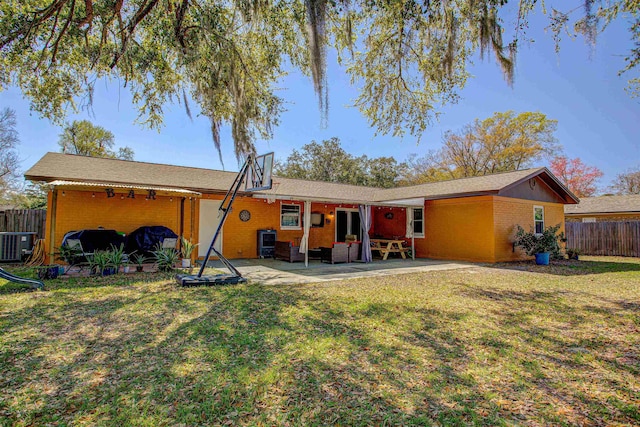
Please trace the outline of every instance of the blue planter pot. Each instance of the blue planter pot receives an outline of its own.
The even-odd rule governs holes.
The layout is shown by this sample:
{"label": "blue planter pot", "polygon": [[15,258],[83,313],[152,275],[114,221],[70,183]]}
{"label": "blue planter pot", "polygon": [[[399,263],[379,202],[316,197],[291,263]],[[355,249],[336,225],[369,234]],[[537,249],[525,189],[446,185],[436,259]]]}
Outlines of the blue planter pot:
{"label": "blue planter pot", "polygon": [[46,266],[40,267],[37,271],[37,275],[40,280],[51,279],[55,279],[58,277],[59,273],[59,267],[56,265],[48,265],[50,266]]}
{"label": "blue planter pot", "polygon": [[537,266],[538,265],[549,265],[550,254],[549,252],[545,252],[543,253],[539,253],[535,254],[535,258]]}
{"label": "blue planter pot", "polygon": [[103,270],[102,275],[105,276],[113,275],[117,273],[117,270],[113,267],[108,267]]}

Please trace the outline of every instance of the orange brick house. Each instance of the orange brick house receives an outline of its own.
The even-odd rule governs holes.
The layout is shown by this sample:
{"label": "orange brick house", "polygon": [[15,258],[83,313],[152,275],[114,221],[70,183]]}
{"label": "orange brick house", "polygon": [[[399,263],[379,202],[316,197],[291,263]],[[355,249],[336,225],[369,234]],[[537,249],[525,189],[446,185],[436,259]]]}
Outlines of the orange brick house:
{"label": "orange brick house", "polygon": [[[239,194],[222,232],[220,248],[227,258],[257,258],[257,230],[276,230],[278,240],[295,241],[303,235],[303,213],[305,206],[314,214],[308,240],[308,248],[328,246],[335,241],[344,241],[347,235],[362,236],[358,206],[372,206],[371,237],[405,238],[413,233],[416,257],[486,262],[497,262],[519,259],[523,255],[512,246],[514,227],[518,224],[526,228],[564,224],[564,205],[579,202],[545,167],[514,172],[387,189],[274,177],[272,190]],[[72,230],[106,228],[128,233],[144,225],[163,225],[200,244],[198,256],[203,256],[212,237],[221,200],[237,173],[205,169],[53,153],[48,153],[26,172],[26,179],[49,182],[46,244],[50,257],[61,244],[64,234]]]}

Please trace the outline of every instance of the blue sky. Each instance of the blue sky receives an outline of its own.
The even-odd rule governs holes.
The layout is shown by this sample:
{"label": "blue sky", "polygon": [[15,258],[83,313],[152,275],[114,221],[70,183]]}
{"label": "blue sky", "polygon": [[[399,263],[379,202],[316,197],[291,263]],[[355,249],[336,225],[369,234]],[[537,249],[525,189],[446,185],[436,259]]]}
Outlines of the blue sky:
{"label": "blue sky", "polygon": [[[375,132],[357,109],[348,107],[357,95],[356,89],[350,86],[348,77],[333,60],[329,61],[329,82],[330,108],[328,126],[322,129],[313,86],[307,78],[295,72],[285,77],[279,86],[288,111],[283,114],[273,140],[257,142],[258,152],[275,151],[277,158],[285,158],[292,150],[312,141],[338,137],[347,151],[355,155],[365,154],[371,157],[392,156],[401,162],[411,153],[421,154],[440,147],[442,135],[449,129],[456,130],[477,118],[486,118],[498,111],[538,111],[559,122],[556,135],[568,157],[580,157],[585,163],[599,167],[605,174],[599,185],[605,188],[617,174],[640,164],[640,98],[632,98],[624,91],[629,75],[618,76],[618,71],[624,67],[624,57],[632,47],[624,21],[613,24],[599,38],[595,50],[591,52],[582,39],[570,40],[565,37],[560,54],[556,56],[551,36],[544,32],[545,20],[537,18],[532,21],[528,34],[535,42],[522,47],[519,53],[514,88],[509,88],[493,60],[477,61],[469,68],[474,77],[461,92],[460,103],[443,107],[439,121],[423,134],[419,146],[414,137],[374,136]],[[212,142],[208,120],[203,117],[188,118],[181,105],[166,106],[165,125],[159,132],[134,124],[137,114],[128,91],[113,81],[97,85],[92,116],[85,111],[69,117],[69,121],[76,119],[88,119],[114,133],[117,146],[130,146],[135,152],[135,160],[218,169],[222,168]],[[21,144],[19,148],[23,169],[27,169],[48,151],[58,151],[57,142],[61,129],[29,110],[29,104],[15,87],[0,93],[0,108],[10,107],[16,110]],[[237,170],[230,132],[226,127],[222,132],[224,162],[227,170]]]}

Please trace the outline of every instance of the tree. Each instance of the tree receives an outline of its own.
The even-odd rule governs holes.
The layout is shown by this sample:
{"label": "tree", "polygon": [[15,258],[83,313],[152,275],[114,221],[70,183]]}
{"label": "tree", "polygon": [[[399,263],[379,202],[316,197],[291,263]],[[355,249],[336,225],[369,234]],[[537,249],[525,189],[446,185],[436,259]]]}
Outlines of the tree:
{"label": "tree", "polygon": [[368,159],[367,156],[363,156],[359,159],[364,169],[364,173],[365,177],[363,185],[371,187],[386,188],[396,187],[399,174],[397,161],[392,157],[383,157]]}
{"label": "tree", "polygon": [[[91,104],[95,82],[100,78],[124,81],[140,110],[140,122],[152,126],[161,125],[164,105],[172,101],[183,102],[190,116],[189,97],[197,103],[203,115],[209,117],[215,146],[220,148],[220,125],[230,124],[237,156],[252,152],[255,137],[269,138],[282,110],[282,99],[275,95],[278,80],[284,73],[285,64],[311,75],[321,111],[326,114],[328,99],[326,71],[327,45],[336,46],[339,60],[361,91],[354,103],[380,133],[419,135],[430,125],[440,106],[457,101],[459,91],[470,77],[466,67],[475,57],[493,53],[507,81],[511,84],[517,48],[527,41],[527,19],[535,9],[536,0],[519,0],[516,17],[510,16],[507,1],[490,0],[420,1],[273,0],[269,1],[161,0],[27,0],[3,2],[0,11],[0,89],[17,83],[35,111],[59,122],[80,103]],[[629,21],[632,40],[640,42],[640,0],[583,0],[583,8],[574,8],[570,14],[550,8],[551,30],[558,45],[565,30],[582,35],[593,44],[597,33],[618,17]],[[640,48],[630,51],[624,72],[635,71],[640,61]],[[506,43],[503,22],[516,22]]]}
{"label": "tree", "polygon": [[414,153],[410,155],[407,159],[399,165],[400,171],[398,181],[398,185],[403,186],[410,185],[414,185],[451,179],[450,173],[443,165],[441,159],[441,151],[429,150],[425,156],[421,157]]}
{"label": "tree", "polygon": [[612,184],[611,188],[615,193],[623,195],[636,194],[640,194],[640,167],[632,169],[624,173],[619,174],[615,179]]}
{"label": "tree", "polygon": [[557,177],[578,197],[592,197],[597,190],[596,181],[603,176],[603,172],[596,167],[584,164],[579,158],[569,159],[564,156],[555,156],[550,163],[550,171]]}
{"label": "tree", "polygon": [[558,150],[558,146],[554,134],[558,121],[549,119],[544,114],[537,112],[527,112],[516,115],[512,110],[502,113],[496,113],[491,117],[484,120],[476,120],[458,132],[447,131],[443,138],[443,147],[436,151],[430,149],[424,157],[418,157],[415,153],[399,166],[401,171],[398,181],[399,185],[412,185],[458,178],[478,176],[495,173],[512,171],[525,168]]}
{"label": "tree", "polygon": [[48,183],[42,182],[25,182],[18,186],[17,185],[6,195],[5,199],[6,203],[21,209],[46,209],[47,205],[47,196],[49,189]]}
{"label": "tree", "polygon": [[19,159],[16,149],[19,142],[18,133],[16,129],[16,118],[15,113],[11,108],[6,108],[0,112],[0,199],[4,199],[15,183],[16,178],[18,177]]}
{"label": "tree", "polygon": [[393,187],[398,176],[398,168],[396,160],[391,157],[369,158],[365,155],[359,157],[355,157],[346,152],[341,146],[339,139],[334,137],[329,140],[325,140],[320,143],[314,141],[303,146],[300,151],[294,149],[285,161],[277,161],[274,166],[274,174],[284,177],[378,187],[383,188]]}
{"label": "tree", "polygon": [[94,157],[115,158],[126,160],[133,160],[134,152],[130,147],[125,147],[119,148],[118,152],[113,152],[114,142],[114,137],[111,132],[86,120],[76,121],[65,127],[62,133],[59,137],[59,144],[63,153],[74,154]]}
{"label": "tree", "polygon": [[491,117],[481,121],[476,119],[473,124],[468,125],[458,132],[449,131],[444,134],[444,145],[440,153],[441,164],[449,173],[451,178],[469,177],[518,170],[528,167],[546,155],[553,153],[558,148],[554,135],[557,125],[557,121],[548,119],[544,114],[537,112],[525,112],[517,115],[512,111],[501,113],[496,113]]}

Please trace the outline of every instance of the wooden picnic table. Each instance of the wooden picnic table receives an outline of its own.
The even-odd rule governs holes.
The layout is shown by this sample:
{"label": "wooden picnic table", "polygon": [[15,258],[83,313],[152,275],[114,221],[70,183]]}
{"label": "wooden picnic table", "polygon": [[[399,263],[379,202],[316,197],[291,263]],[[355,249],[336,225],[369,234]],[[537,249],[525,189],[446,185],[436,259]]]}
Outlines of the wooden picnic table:
{"label": "wooden picnic table", "polygon": [[378,251],[381,255],[383,260],[387,260],[390,253],[400,253],[403,259],[406,259],[406,252],[410,249],[403,246],[404,240],[386,239],[370,239],[371,245],[371,251]]}

